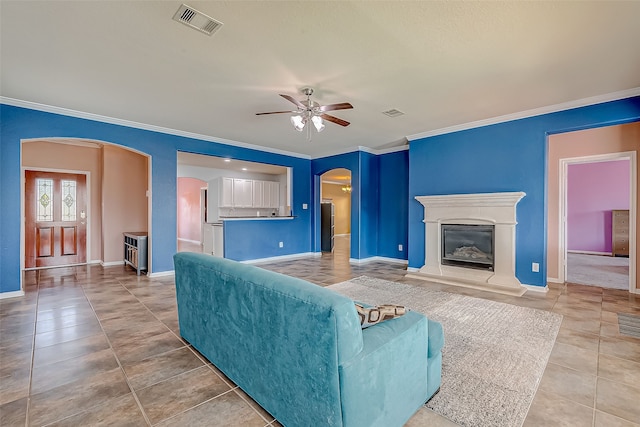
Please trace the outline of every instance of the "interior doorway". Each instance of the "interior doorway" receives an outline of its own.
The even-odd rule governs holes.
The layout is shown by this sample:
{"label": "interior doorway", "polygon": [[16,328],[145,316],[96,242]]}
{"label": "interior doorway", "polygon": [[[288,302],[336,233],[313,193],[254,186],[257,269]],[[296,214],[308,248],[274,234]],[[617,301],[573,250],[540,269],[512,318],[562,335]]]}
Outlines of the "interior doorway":
{"label": "interior doorway", "polygon": [[629,231],[630,183],[631,165],[627,158],[611,160],[576,162],[567,164],[566,189],[566,281],[572,283],[627,290],[629,286]]}
{"label": "interior doorway", "polygon": [[327,171],[320,176],[321,186],[320,196],[321,208],[321,216],[329,215],[328,212],[332,212],[333,219],[332,224],[334,229],[327,236],[328,230],[324,230],[328,221],[321,219],[320,223],[321,231],[321,247],[323,254],[330,254],[336,259],[340,259],[348,262],[350,257],[351,235],[351,197],[352,191],[351,182],[351,171],[344,168],[338,168]]}
{"label": "interior doorway", "polygon": [[87,177],[85,173],[69,173],[35,170],[25,170],[25,195],[24,199],[25,223],[25,269],[66,266],[85,263],[87,258],[86,250],[87,218]]}
{"label": "interior doorway", "polygon": [[[561,204],[560,208],[560,277],[563,282],[570,282],[635,291],[635,261],[636,175],[637,171],[635,152],[622,152],[599,155],[560,159],[561,178],[560,183]],[[591,186],[584,182],[590,178],[597,179],[598,169],[603,173],[612,173],[605,170],[622,166],[626,170],[617,173],[625,178],[626,182],[616,184],[624,186],[621,193],[626,193],[625,197],[610,198],[611,203],[608,209],[600,209],[592,219],[599,220],[599,226],[587,222],[587,226],[577,224],[571,229],[571,216],[576,213],[571,211],[572,194],[576,193],[576,187],[585,184],[588,188],[584,191],[591,192],[591,196],[587,198],[592,207],[603,204],[604,195],[598,196],[593,181]],[[628,251],[624,260],[612,258],[613,253],[613,230],[612,223],[617,210],[628,211],[627,221]],[[602,250],[579,250],[584,244],[584,236],[591,234],[588,230],[595,228],[600,227],[604,238]],[[577,213],[584,220],[585,212]],[[594,258],[597,256],[608,256],[608,258]],[[616,192],[609,186],[609,193]],[[615,185],[615,182],[607,182],[608,185]],[[577,238],[583,242],[576,242]],[[583,175],[586,169],[587,175]],[[610,162],[621,162],[615,164]]]}

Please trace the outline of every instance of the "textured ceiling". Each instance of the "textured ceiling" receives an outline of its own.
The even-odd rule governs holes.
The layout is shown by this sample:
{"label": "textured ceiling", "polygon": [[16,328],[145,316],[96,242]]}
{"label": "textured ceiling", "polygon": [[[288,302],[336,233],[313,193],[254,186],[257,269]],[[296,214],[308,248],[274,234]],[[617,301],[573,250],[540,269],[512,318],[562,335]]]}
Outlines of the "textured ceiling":
{"label": "textured ceiling", "polygon": [[[620,2],[429,2],[197,1],[186,3],[225,24],[214,36],[206,36],[171,19],[181,3],[172,1],[1,1],[1,96],[125,120],[316,157],[358,146],[380,149],[405,143],[407,136],[504,115],[640,88],[640,1]],[[304,134],[294,131],[286,115],[255,116],[256,112],[290,109],[291,105],[277,94],[287,94],[303,99],[298,90],[307,85],[315,87],[315,99],[322,104],[350,102],[355,109],[336,111],[334,115],[353,123],[345,128],[330,123],[308,143]],[[395,107],[406,114],[392,119],[381,112]]]}

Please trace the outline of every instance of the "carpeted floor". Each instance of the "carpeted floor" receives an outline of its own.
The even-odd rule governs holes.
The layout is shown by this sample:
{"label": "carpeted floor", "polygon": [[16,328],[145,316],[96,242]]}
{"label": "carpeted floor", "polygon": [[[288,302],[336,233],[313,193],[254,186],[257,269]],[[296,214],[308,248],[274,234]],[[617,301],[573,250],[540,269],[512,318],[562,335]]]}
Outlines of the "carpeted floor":
{"label": "carpeted floor", "polygon": [[572,253],[567,253],[567,282],[609,288],[629,290],[629,258]]}
{"label": "carpeted floor", "polygon": [[393,282],[364,276],[330,286],[331,289],[353,299],[374,305],[388,303],[404,305],[442,323],[445,334],[445,346],[443,350],[443,377],[441,389],[427,404],[430,409],[462,426],[503,427],[521,426],[534,396],[552,350],[562,319],[559,314],[429,289],[423,287]]}

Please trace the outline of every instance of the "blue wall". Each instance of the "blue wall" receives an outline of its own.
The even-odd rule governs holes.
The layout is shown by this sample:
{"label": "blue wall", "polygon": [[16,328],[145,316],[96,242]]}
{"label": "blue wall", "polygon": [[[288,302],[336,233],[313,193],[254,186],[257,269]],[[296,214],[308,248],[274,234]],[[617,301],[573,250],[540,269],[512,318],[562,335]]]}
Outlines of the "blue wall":
{"label": "blue wall", "polygon": [[[546,224],[547,134],[625,123],[640,120],[640,96],[623,100],[610,102],[584,107],[412,141],[409,152],[409,267],[420,268],[424,263],[424,241],[423,206],[413,198],[420,195],[431,195],[523,191],[527,194],[517,206],[516,248],[516,275],[523,284],[546,286]],[[531,272],[531,262],[540,263],[540,273]]]}
{"label": "blue wall", "polygon": [[[378,238],[378,247],[377,256],[407,260],[408,248],[408,202],[409,180],[409,154],[407,150],[379,156],[379,199]],[[399,243],[403,246],[403,251],[398,250]]]}
{"label": "blue wall", "polygon": [[[364,259],[378,256],[406,260],[408,220],[408,150],[388,154],[376,155],[359,151],[312,160],[312,172],[315,178],[314,194],[315,212],[319,212],[320,196],[320,175],[335,168],[346,168],[352,172],[351,214],[351,241],[350,258],[355,259]],[[320,238],[319,217],[315,223],[315,250],[320,252]],[[403,245],[404,251],[398,251],[398,243]]]}
{"label": "blue wall", "polygon": [[314,218],[314,252],[321,252],[320,231],[320,194],[321,190],[320,175],[330,170],[338,168],[344,168],[350,170],[352,178],[351,207],[351,222],[350,226],[351,230],[350,258],[355,259],[360,259],[361,250],[360,235],[360,201],[361,197],[360,172],[360,156],[361,152],[356,151],[348,153],[311,160],[311,170],[314,184],[313,188],[314,200],[313,198],[314,212],[318,213]]}
{"label": "blue wall", "polygon": [[247,247],[239,252],[236,245],[239,241],[229,242],[229,251],[242,259],[311,251],[311,212],[295,209],[303,203],[311,203],[311,187],[310,160],[242,148],[200,140],[44,112],[0,104],[0,189],[0,292],[20,291],[20,198],[20,139],[61,137],[91,139],[108,142],[137,150],[151,156],[152,186],[152,273],[174,270],[172,256],[176,250],[176,215],[177,151],[214,155],[293,167],[293,201],[295,219],[269,223],[259,221],[248,227],[253,231],[252,237],[258,236],[265,242],[282,241],[282,236],[291,236],[284,252],[276,250],[268,255],[265,244],[251,245],[251,241],[243,242]]}

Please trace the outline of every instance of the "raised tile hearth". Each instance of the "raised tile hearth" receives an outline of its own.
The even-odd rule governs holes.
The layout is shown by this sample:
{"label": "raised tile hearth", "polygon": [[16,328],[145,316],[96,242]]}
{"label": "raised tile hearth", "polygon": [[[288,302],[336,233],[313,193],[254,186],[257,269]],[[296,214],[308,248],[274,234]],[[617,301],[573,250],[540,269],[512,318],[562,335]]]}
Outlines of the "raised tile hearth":
{"label": "raised tile hearth", "polygon": [[[516,248],[515,243],[516,205],[525,196],[525,192],[502,192],[500,193],[465,194],[429,196],[417,196],[416,198],[424,207],[425,239],[425,264],[418,271],[410,273],[410,277],[432,280],[444,283],[497,292],[505,294],[521,296],[526,290],[515,275]],[[492,271],[474,269],[462,266],[444,265],[442,261],[442,224],[477,225],[494,226],[493,259]]]}

